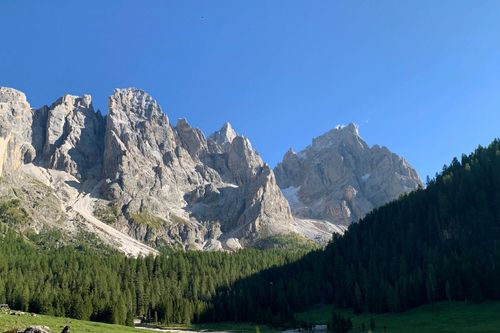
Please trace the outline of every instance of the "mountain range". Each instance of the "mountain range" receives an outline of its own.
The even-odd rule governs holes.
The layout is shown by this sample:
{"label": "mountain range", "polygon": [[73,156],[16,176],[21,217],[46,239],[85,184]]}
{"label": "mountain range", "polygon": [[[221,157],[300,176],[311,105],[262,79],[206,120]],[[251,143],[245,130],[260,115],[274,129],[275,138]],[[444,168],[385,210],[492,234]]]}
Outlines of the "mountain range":
{"label": "mountain range", "polygon": [[313,140],[312,144],[299,153],[288,151],[274,170],[265,163],[246,137],[239,134],[226,122],[219,131],[207,136],[181,118],[174,126],[158,104],[148,93],[136,88],[116,89],[109,99],[109,106],[106,116],[95,110],[90,96],[63,96],[50,105],[35,109],[31,107],[23,93],[11,88],[0,88],[0,201],[17,200],[28,217],[28,222],[16,227],[21,231],[40,232],[52,229],[60,230],[69,238],[75,238],[82,233],[90,233],[104,242],[131,256],[154,253],[162,246],[200,250],[232,250],[255,245],[261,240],[271,237],[294,234],[322,244],[328,242],[333,233],[342,233],[350,223],[356,222],[373,209],[423,185],[416,172],[404,159],[377,145],[370,147],[361,138],[356,125],[339,126]]}

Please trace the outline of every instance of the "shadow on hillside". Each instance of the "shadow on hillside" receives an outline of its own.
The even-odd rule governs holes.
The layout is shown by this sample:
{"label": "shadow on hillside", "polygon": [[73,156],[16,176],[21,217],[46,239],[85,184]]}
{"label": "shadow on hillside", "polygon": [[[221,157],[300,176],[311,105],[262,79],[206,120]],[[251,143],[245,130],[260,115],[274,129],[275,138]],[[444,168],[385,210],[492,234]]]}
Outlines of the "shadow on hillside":
{"label": "shadow on hillside", "polygon": [[211,300],[212,306],[205,311],[200,317],[200,322],[250,322],[270,324],[277,327],[295,327],[300,324],[295,321],[294,313],[306,310],[313,304],[331,302],[333,295],[331,285],[326,281],[322,284],[317,283],[318,268],[325,266],[323,250],[311,252],[297,261],[282,266],[270,268],[235,282],[230,286],[217,289],[215,295]]}

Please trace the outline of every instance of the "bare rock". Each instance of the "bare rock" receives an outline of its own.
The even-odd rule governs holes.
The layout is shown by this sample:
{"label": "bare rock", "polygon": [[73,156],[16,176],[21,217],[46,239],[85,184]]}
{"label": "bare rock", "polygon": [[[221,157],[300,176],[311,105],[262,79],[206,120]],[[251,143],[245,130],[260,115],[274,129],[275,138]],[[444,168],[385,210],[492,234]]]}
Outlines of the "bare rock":
{"label": "bare rock", "polygon": [[129,255],[157,254],[150,246],[169,246],[177,248],[203,250],[235,250],[269,236],[295,232],[319,242],[327,241],[331,233],[346,230],[323,220],[346,224],[366,214],[369,210],[421,184],[415,172],[405,161],[382,147],[368,147],[360,137],[354,125],[335,129],[314,140],[312,145],[299,154],[289,151],[274,172],[263,160],[248,139],[240,134],[228,123],[207,138],[201,131],[181,118],[174,127],[155,99],[143,90],[134,88],[116,89],[109,99],[109,108],[106,118],[93,109],[90,95],[78,96],[65,95],[49,106],[32,110],[23,93],[13,89],[0,87],[0,174],[4,183],[0,190],[0,199],[16,198],[22,200],[22,206],[33,219],[25,226],[38,232],[46,226],[63,229],[66,233],[76,233],[80,230],[93,232],[103,240]]}
{"label": "bare rock", "polygon": [[51,331],[49,327],[45,326],[30,326],[25,329],[19,330],[16,331],[19,333],[51,333]]}
{"label": "bare rock", "polygon": [[313,139],[312,144],[299,153],[288,150],[281,163],[274,169],[279,186],[289,201],[294,215],[301,218],[321,219],[344,225],[357,221],[373,209],[397,198],[401,195],[416,189],[422,184],[415,170],[402,158],[391,152],[386,148],[378,146],[369,147],[359,135],[357,126],[353,124],[337,127],[317,138]]}
{"label": "bare rock", "polygon": [[[123,230],[140,239],[156,243],[174,241],[189,246],[199,247],[207,241],[226,236],[210,232],[212,224],[220,225],[222,233],[237,237],[251,238],[258,237],[260,230],[272,230],[271,223],[284,224],[292,219],[288,204],[277,187],[272,172],[252,147],[248,139],[240,136],[227,124],[207,140],[201,131],[190,126],[186,120],[180,119],[174,128],[155,100],[141,89],[117,89],[110,99],[110,108],[107,120],[104,156],[104,175],[107,179],[104,191],[110,200],[119,202],[127,222],[121,224]],[[137,226],[133,219],[136,214],[148,214],[166,222],[157,224],[153,229],[151,225]],[[216,244],[207,248],[219,247],[216,242],[210,242]]]}
{"label": "bare rock", "polygon": [[[91,98],[88,94],[81,97],[66,95],[59,99],[49,107],[45,107],[35,112],[35,122],[37,130],[36,147],[43,147],[35,163],[47,168],[65,171],[79,179],[96,178],[101,176],[104,131],[104,119],[99,112],[95,112],[91,103]],[[44,132],[43,145],[39,144],[41,137],[40,132]]]}
{"label": "bare rock", "polygon": [[36,152],[31,143],[32,131],[32,114],[30,106],[26,99],[24,93],[11,88],[0,87],[0,175],[15,171],[24,163],[29,163],[36,157]]}

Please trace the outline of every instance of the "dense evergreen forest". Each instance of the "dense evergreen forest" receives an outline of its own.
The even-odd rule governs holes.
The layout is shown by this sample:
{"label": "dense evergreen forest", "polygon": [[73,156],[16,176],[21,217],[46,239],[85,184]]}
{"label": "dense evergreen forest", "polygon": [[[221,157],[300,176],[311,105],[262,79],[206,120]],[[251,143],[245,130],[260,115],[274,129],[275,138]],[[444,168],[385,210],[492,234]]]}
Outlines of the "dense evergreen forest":
{"label": "dense evergreen forest", "polygon": [[[200,315],[208,309],[211,300],[218,288],[229,285],[242,278],[249,276],[269,267],[289,264],[304,255],[304,251],[246,249],[233,254],[217,252],[165,252],[155,258],[151,257],[137,259],[127,258],[122,254],[111,251],[105,255],[100,251],[85,247],[64,246],[58,249],[40,249],[11,230],[4,224],[0,229],[0,303],[8,303],[12,308],[31,312],[131,325],[135,316],[143,316],[162,323],[187,323],[198,320]],[[0,206],[0,221],[24,215],[12,204]]]}
{"label": "dense evergreen forest", "polygon": [[400,311],[426,303],[444,300],[467,300],[500,299],[500,146],[500,141],[496,140],[487,148],[479,148],[471,155],[456,159],[423,189],[418,190],[372,212],[358,223],[351,226],[344,236],[338,236],[323,250],[314,251],[307,254],[303,251],[246,249],[235,253],[165,252],[156,257],[131,259],[112,251],[104,255],[95,248],[83,246],[67,246],[43,249],[10,229],[9,220],[23,221],[25,215],[15,202],[3,203],[0,208],[0,303],[7,303],[14,308],[34,312],[116,323],[130,324],[135,316],[144,316],[165,324],[199,321],[251,321],[278,324],[293,324],[293,314],[317,303],[333,303],[338,306],[353,308],[355,312],[369,311],[374,312]]}
{"label": "dense evergreen forest", "polygon": [[485,299],[500,299],[500,179],[500,141],[495,140],[488,148],[479,147],[473,154],[452,161],[450,166],[445,166],[441,174],[428,181],[428,186],[402,197],[398,200],[373,211],[358,223],[351,225],[344,236],[335,238],[324,251],[314,252],[295,263],[283,267],[271,269],[238,282],[230,288],[220,291],[213,303],[215,315],[208,320],[249,320],[269,322],[293,322],[293,312],[305,309],[316,303],[332,303],[339,307],[353,308],[355,312],[377,312],[400,311],[423,304],[443,300],[458,300],[481,301]]}

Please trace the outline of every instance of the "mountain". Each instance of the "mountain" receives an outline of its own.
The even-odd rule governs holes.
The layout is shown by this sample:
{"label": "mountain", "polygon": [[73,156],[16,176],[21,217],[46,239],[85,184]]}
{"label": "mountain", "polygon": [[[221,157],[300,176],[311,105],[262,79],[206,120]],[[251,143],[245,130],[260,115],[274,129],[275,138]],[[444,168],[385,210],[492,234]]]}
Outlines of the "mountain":
{"label": "mountain", "polygon": [[416,188],[421,184],[415,172],[403,159],[378,146],[370,148],[362,141],[354,125],[337,128],[318,138],[300,154],[289,152],[273,171],[261,158],[248,139],[237,133],[229,123],[207,137],[183,118],[173,125],[152,96],[137,88],[116,89],[110,97],[107,116],[93,108],[91,96],[63,96],[49,106],[33,110],[22,92],[9,88],[0,88],[0,174],[2,178],[0,201],[16,200],[29,217],[29,223],[17,226],[20,230],[42,232],[56,228],[73,240],[83,233],[89,233],[130,255],[156,253],[155,248],[163,246],[201,250],[235,250],[245,246],[268,244],[278,236],[293,234],[324,244],[330,240],[332,233],[342,233],[346,225],[362,217],[370,210]]}
{"label": "mountain", "polygon": [[[43,249],[33,246],[33,238],[18,234],[9,227],[15,221],[26,223],[26,212],[17,208],[15,201],[0,204],[0,300],[15,309],[38,313],[64,315],[80,319],[132,324],[134,317],[145,317],[162,325],[208,321],[269,323],[278,327],[307,327],[295,313],[308,310],[313,314],[346,307],[363,313],[364,322],[374,313],[398,312],[427,303],[434,304],[445,300],[465,304],[489,300],[500,300],[500,194],[500,140],[496,140],[487,148],[480,148],[473,154],[455,160],[438,176],[429,182],[427,188],[414,191],[373,211],[358,223],[351,224],[343,236],[337,235],[327,247],[312,252],[303,249],[271,250],[245,249],[236,253],[189,251],[170,252],[154,257],[130,259],[113,251],[103,253],[101,248],[77,245]],[[486,317],[499,317],[492,310]]]}
{"label": "mountain", "polygon": [[302,311],[318,304],[333,304],[338,308],[351,308],[356,313],[378,313],[403,311],[420,305],[442,301],[477,302],[500,299],[500,246],[500,140],[496,139],[487,148],[479,147],[474,153],[457,158],[423,189],[407,194],[392,202],[374,210],[358,223],[351,224],[343,236],[337,236],[324,250],[311,253],[299,261],[259,273],[221,290],[213,305],[214,309],[224,309],[221,321],[231,321],[236,319],[243,321],[271,322],[276,318],[290,322],[294,312]]}
{"label": "mountain", "polygon": [[422,186],[421,182],[415,170],[402,158],[391,152],[385,147],[377,146],[369,147],[359,135],[358,127],[352,123],[346,126],[339,126],[312,140],[312,144],[299,153],[289,150],[274,170],[278,184],[290,204],[293,214],[297,217],[302,218],[326,220],[341,225],[348,225],[359,220],[372,210]]}
{"label": "mountain", "polygon": [[229,123],[207,138],[200,130],[192,127],[182,118],[173,126],[157,102],[148,93],[136,88],[117,89],[109,99],[108,115],[104,116],[94,109],[89,95],[79,96],[65,95],[49,106],[32,109],[23,93],[11,88],[0,88],[0,173],[2,180],[0,191],[1,202],[16,200],[29,217],[29,223],[16,227],[39,233],[55,227],[73,239],[83,232],[89,232],[105,242],[130,255],[155,253],[154,247],[165,245],[187,249],[212,250],[234,250],[271,236],[297,233],[319,242],[327,242],[333,232],[342,232],[341,228],[331,224],[293,218],[287,201],[277,185],[273,171],[260,157],[247,138],[237,133]]}
{"label": "mountain", "polygon": [[[292,217],[289,207],[276,184],[273,172],[261,159],[246,137],[236,134],[229,123],[207,139],[200,130],[192,127],[182,118],[174,127],[156,102],[145,92],[135,89],[118,90],[111,96],[106,127],[103,160],[103,176],[107,180],[101,189],[104,196],[112,205],[118,205],[122,214],[117,223],[122,229],[140,239],[158,244],[159,241],[173,239],[194,246],[220,247],[218,240],[226,241],[224,246],[239,246],[239,240],[247,240],[272,234],[290,232]],[[158,224],[169,228],[153,228]]]}

